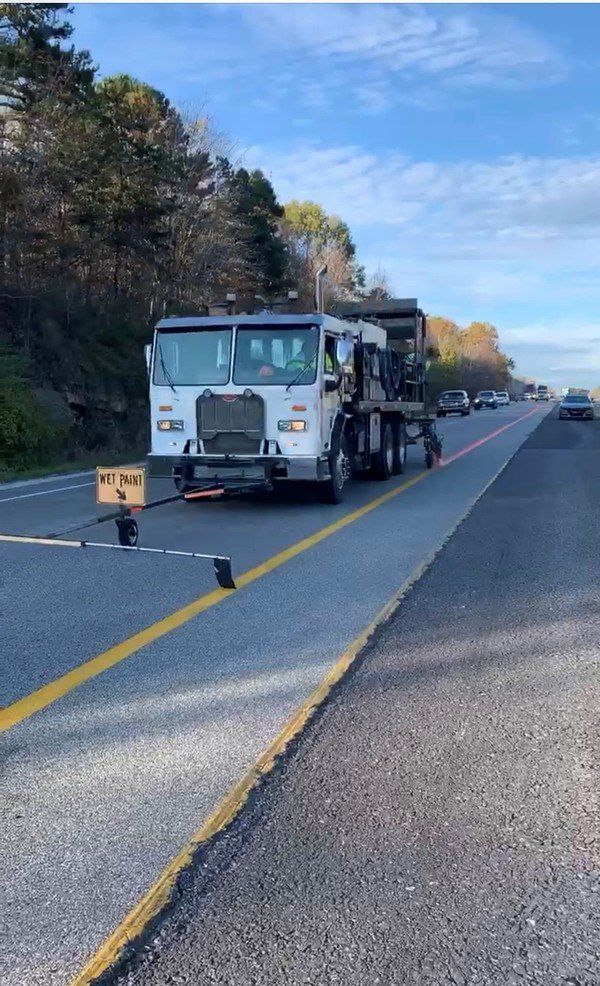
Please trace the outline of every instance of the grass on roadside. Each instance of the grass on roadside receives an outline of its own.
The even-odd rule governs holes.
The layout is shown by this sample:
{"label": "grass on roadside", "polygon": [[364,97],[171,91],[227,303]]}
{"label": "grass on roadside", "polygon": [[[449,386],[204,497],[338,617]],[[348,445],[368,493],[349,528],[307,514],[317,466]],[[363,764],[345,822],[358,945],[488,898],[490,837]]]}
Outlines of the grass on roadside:
{"label": "grass on roadside", "polygon": [[64,473],[68,474],[93,469],[99,465],[108,466],[126,464],[142,461],[146,454],[144,450],[137,449],[127,453],[121,452],[104,452],[99,451],[78,457],[69,461],[64,461],[59,463],[34,466],[25,470],[4,469],[0,464],[0,483],[59,475]]}

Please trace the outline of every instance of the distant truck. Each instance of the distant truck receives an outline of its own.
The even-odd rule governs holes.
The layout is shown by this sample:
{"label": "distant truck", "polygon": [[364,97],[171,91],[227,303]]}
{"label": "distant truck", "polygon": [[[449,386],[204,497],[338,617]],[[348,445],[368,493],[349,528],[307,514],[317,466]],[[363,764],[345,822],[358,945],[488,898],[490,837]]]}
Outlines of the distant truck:
{"label": "distant truck", "polygon": [[548,386],[544,385],[538,385],[535,399],[538,401],[546,401],[546,402],[550,400],[550,395]]}
{"label": "distant truck", "polygon": [[[277,488],[289,481],[316,483],[323,501],[339,503],[350,475],[367,473],[382,480],[404,471],[407,444],[422,436],[427,467],[441,451],[433,418],[425,409],[426,318],[414,299],[390,299],[382,302],[338,303],[334,315],[317,312],[278,312],[265,308],[257,312],[162,319],[156,326],[153,343],[146,352],[150,383],[151,449],[148,459],[149,475],[171,477],[182,494],[213,487],[236,491],[258,487]],[[407,434],[408,425],[418,425],[418,431]]]}

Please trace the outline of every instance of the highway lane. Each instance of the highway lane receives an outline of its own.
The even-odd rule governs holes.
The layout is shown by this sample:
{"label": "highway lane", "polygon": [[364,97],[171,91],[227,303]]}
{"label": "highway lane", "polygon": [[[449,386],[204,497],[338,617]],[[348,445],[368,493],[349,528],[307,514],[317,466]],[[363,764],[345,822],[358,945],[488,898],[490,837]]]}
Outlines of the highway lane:
{"label": "highway lane", "polygon": [[[520,406],[442,422],[448,457],[510,423],[511,427],[256,581],[9,730],[4,736],[2,885],[4,933],[10,943],[3,983],[65,983],[131,907],[220,797],[243,772],[347,645],[424,558],[438,547],[475,498],[542,419],[546,410]],[[213,587],[210,577],[188,562],[129,556],[124,561],[101,554],[3,544],[3,594],[10,602],[2,644],[10,702]],[[347,504],[330,512],[320,504],[239,502],[195,506],[179,504],[143,517],[144,543],[197,548],[209,538],[230,545],[240,568],[252,565],[384,491],[381,484],[356,484]],[[41,533],[60,518],[59,496],[72,497],[68,510],[80,521],[93,504],[87,489],[5,503],[7,525]],[[416,478],[421,469],[414,456],[405,479]]]}
{"label": "highway lane", "polygon": [[302,738],[296,752],[268,782],[223,839],[203,853],[201,866],[139,966],[120,981],[131,986],[163,986],[167,983],[284,986],[313,983],[511,986],[595,986],[600,980],[598,917],[600,738],[598,495],[600,487],[600,422],[560,422],[552,415],[541,424],[477,505]]}
{"label": "highway lane", "polygon": [[[0,706],[9,704],[81,663],[213,589],[215,584],[210,562],[81,551],[74,558],[68,549],[0,545],[3,564],[0,574],[0,592],[7,586],[11,601],[3,617],[3,652],[19,654],[19,660],[10,662],[0,686]],[[346,503],[335,507],[319,504],[310,492],[282,498],[248,497],[232,501],[170,504],[140,516],[140,545],[232,555],[234,574],[246,571],[404,481],[405,476],[389,483],[355,482],[350,486]],[[44,535],[81,523],[107,510],[95,504],[93,474],[65,479],[57,477],[38,485],[0,488],[0,533]],[[473,413],[470,418],[450,417],[439,421],[446,458],[531,410],[521,403],[497,411]],[[113,522],[79,531],[80,536],[107,542],[116,540]],[[422,447],[409,449],[406,479],[422,471]],[[151,496],[169,495],[173,488],[166,480],[151,483]],[[27,626],[28,649],[23,647],[23,626]],[[65,614],[69,614],[69,634],[64,634]]]}

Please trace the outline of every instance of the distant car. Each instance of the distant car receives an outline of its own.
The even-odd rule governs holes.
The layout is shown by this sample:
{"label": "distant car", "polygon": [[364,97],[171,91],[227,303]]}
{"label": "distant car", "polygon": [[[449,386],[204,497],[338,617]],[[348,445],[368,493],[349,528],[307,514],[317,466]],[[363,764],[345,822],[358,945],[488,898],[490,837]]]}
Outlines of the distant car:
{"label": "distant car", "polygon": [[494,390],[483,390],[478,393],[473,403],[474,409],[478,410],[486,407],[496,409],[498,405],[496,394]]}
{"label": "distant car", "polygon": [[586,395],[566,395],[562,400],[559,407],[559,418],[564,420],[569,418],[582,419],[594,419],[594,408],[592,400]]}
{"label": "distant car", "polygon": [[470,402],[467,392],[463,390],[456,390],[454,391],[446,391],[440,394],[437,401],[437,417],[443,417],[451,413],[458,413],[465,417],[470,414]]}
{"label": "distant car", "polygon": [[508,392],[504,390],[505,391],[495,391],[496,395],[498,406],[508,406],[510,403],[510,398]]}

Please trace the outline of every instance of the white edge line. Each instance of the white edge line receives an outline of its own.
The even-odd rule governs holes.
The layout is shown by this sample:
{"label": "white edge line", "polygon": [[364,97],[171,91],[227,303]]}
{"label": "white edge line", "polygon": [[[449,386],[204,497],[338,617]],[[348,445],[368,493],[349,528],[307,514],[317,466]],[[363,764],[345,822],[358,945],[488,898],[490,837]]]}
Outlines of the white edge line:
{"label": "white edge line", "polygon": [[94,486],[94,482],[89,482],[87,483],[78,484],[66,487],[56,488],[48,490],[40,491],[34,493],[20,494],[15,496],[4,498],[0,498],[0,504],[22,499],[43,496],[80,488]]}

